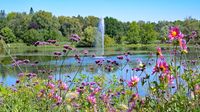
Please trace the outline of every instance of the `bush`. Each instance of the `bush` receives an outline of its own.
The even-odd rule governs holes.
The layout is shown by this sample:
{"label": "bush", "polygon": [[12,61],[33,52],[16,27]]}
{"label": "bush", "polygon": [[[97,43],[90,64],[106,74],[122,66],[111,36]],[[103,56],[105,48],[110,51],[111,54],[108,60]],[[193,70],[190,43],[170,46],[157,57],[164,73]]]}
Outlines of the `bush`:
{"label": "bush", "polygon": [[14,34],[10,28],[8,27],[3,27],[5,28],[1,29],[0,34],[5,38],[3,38],[6,43],[11,43],[16,41],[16,38]]}

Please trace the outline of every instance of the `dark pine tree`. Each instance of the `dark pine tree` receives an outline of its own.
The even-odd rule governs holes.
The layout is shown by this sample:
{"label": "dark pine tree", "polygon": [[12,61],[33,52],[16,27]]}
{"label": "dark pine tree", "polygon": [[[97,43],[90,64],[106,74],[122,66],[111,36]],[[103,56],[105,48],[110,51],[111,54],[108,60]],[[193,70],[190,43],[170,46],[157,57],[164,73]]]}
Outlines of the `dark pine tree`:
{"label": "dark pine tree", "polygon": [[34,12],[33,8],[31,6],[29,14],[31,14],[31,16]]}

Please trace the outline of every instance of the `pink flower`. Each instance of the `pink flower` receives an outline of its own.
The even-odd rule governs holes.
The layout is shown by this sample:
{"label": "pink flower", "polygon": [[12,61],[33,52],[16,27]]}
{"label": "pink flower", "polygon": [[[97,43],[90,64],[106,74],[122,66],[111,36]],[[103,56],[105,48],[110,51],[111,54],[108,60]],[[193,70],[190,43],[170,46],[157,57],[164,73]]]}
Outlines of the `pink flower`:
{"label": "pink flower", "polygon": [[53,98],[55,91],[53,88],[52,90],[50,90],[49,94],[48,92],[48,97],[51,98]]}
{"label": "pink flower", "polygon": [[73,34],[70,36],[70,40],[77,42],[81,41],[80,40],[80,38],[77,34]]}
{"label": "pink flower", "polygon": [[52,98],[54,98],[54,102],[57,102],[55,103],[60,104],[62,101],[62,97],[58,96],[60,95],[56,95]]}
{"label": "pink flower", "polygon": [[136,76],[132,77],[131,78],[131,79],[128,83],[129,88],[130,87],[134,87],[139,81],[139,78]]}
{"label": "pink flower", "polygon": [[122,60],[123,60],[123,56],[117,56],[117,59]]}
{"label": "pink flower", "polygon": [[92,104],[96,104],[96,99],[94,95],[91,95],[87,97],[87,100]]}
{"label": "pink flower", "polygon": [[200,92],[200,85],[196,84],[198,85],[195,85],[195,92],[199,94]]}
{"label": "pink flower", "polygon": [[68,88],[67,84],[62,82],[60,82],[59,86],[58,84],[59,89],[63,90],[67,90]]}
{"label": "pink flower", "polygon": [[168,74],[170,72],[169,67],[166,61],[162,59],[159,59],[157,63],[153,69],[153,73],[151,74],[157,73],[155,72],[159,73],[157,72],[162,72],[164,74]]}
{"label": "pink flower", "polygon": [[157,50],[157,56],[160,56],[160,58],[164,58],[163,57],[162,51],[160,47],[158,47]]}
{"label": "pink flower", "polygon": [[160,81],[162,82],[169,83],[167,84],[171,85],[175,82],[172,81],[174,81],[174,77],[172,75],[168,74],[161,74],[163,75],[159,76]]}
{"label": "pink flower", "polygon": [[182,51],[183,52],[187,53],[187,48],[186,41],[183,39],[179,39],[179,44]]}
{"label": "pink flower", "polygon": [[135,93],[137,94],[132,94],[132,96],[130,100],[129,101],[129,102],[133,102],[137,100],[139,98],[139,94]]}
{"label": "pink flower", "polygon": [[171,40],[183,38],[184,36],[180,31],[178,27],[171,27],[169,30],[169,35],[168,36],[170,39]]}
{"label": "pink flower", "polygon": [[167,77],[168,84],[173,84],[174,83],[173,80],[174,82],[174,77],[172,75],[168,74]]}
{"label": "pink flower", "polygon": [[83,50],[83,54],[86,55],[88,54],[88,50]]}
{"label": "pink flower", "polygon": [[52,83],[49,83],[46,85],[48,89],[52,89],[56,86]]}

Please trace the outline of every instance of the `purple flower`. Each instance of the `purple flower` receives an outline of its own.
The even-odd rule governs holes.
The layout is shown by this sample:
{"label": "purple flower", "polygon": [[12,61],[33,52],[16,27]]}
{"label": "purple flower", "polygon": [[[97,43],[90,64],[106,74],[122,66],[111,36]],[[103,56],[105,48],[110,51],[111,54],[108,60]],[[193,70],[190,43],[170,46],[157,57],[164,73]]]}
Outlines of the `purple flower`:
{"label": "purple flower", "polygon": [[22,77],[26,74],[23,73],[20,73],[19,72],[18,77]]}
{"label": "purple flower", "polygon": [[53,78],[53,76],[51,75],[47,77],[49,78],[47,79],[52,80]]}
{"label": "purple flower", "polygon": [[123,60],[123,56],[117,56],[117,59],[122,60]]}
{"label": "purple flower", "polygon": [[128,85],[129,87],[133,87],[137,85],[136,84],[139,82],[139,78],[136,76],[133,77],[132,76],[130,81],[128,81]]}
{"label": "purple flower", "polygon": [[20,81],[21,80],[16,80],[16,83],[19,83]]}
{"label": "purple flower", "polygon": [[60,90],[67,90],[68,88],[67,84],[63,82],[60,82],[60,84],[58,86]]}
{"label": "purple flower", "polygon": [[85,55],[89,54],[88,53],[88,50],[84,50],[83,53]]}
{"label": "purple flower", "polygon": [[77,42],[81,41],[80,40],[80,38],[77,34],[73,34],[70,36],[70,40]]}
{"label": "purple flower", "polygon": [[60,52],[54,52],[54,55],[57,56],[61,56],[63,54]]}
{"label": "purple flower", "polygon": [[46,85],[48,89],[54,89],[55,85],[54,84],[49,82],[47,85]]}
{"label": "purple flower", "polygon": [[58,96],[60,95],[56,95],[52,98],[54,98],[54,102],[56,102],[56,104],[60,104],[62,101],[62,97]]}
{"label": "purple flower", "polygon": [[49,40],[46,42],[52,43],[50,44],[54,44],[58,41],[54,40]]}
{"label": "purple flower", "polygon": [[94,95],[91,95],[87,97],[87,99],[89,102],[89,103],[94,105],[95,103],[96,105],[96,99]]}

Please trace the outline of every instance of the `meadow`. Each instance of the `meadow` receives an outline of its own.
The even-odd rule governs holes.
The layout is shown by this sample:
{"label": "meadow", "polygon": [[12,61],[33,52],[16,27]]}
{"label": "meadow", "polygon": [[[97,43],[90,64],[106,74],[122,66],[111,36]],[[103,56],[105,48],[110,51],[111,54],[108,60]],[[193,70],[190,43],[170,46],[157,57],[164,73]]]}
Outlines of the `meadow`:
{"label": "meadow", "polygon": [[[96,56],[92,49],[83,48],[79,49],[75,48],[74,44],[82,38],[74,34],[69,37],[70,43],[58,43],[54,40],[50,40],[46,42],[40,41],[36,42],[33,46],[27,47],[27,49],[35,49],[39,52],[46,52],[43,56],[39,55],[38,58],[30,58],[30,56],[19,56],[24,53],[21,49],[17,57],[13,56],[17,51],[9,52],[10,47],[14,49],[20,46],[16,44],[9,46],[4,43],[2,45],[9,59],[1,64],[1,68],[5,68],[6,70],[0,74],[15,76],[14,80],[10,84],[3,81],[0,85],[0,107],[2,112],[12,111],[17,112],[23,111],[26,112],[35,112],[39,111],[44,112],[48,111],[57,112],[112,112],[164,112],[168,111],[173,112],[179,112],[200,111],[199,105],[200,99],[200,92],[199,49],[199,45],[195,44],[191,47],[186,45],[193,39],[196,38],[196,32],[193,32],[188,35],[183,35],[178,27],[171,27],[168,32],[168,43],[161,45],[150,45],[145,47],[146,51],[142,52],[144,48],[140,51],[130,50],[132,49],[136,49],[138,45],[133,46],[129,45],[130,48],[126,49],[121,47],[113,47],[119,51],[116,54],[111,52],[113,48],[104,56]],[[152,48],[148,49],[151,46]]]}

